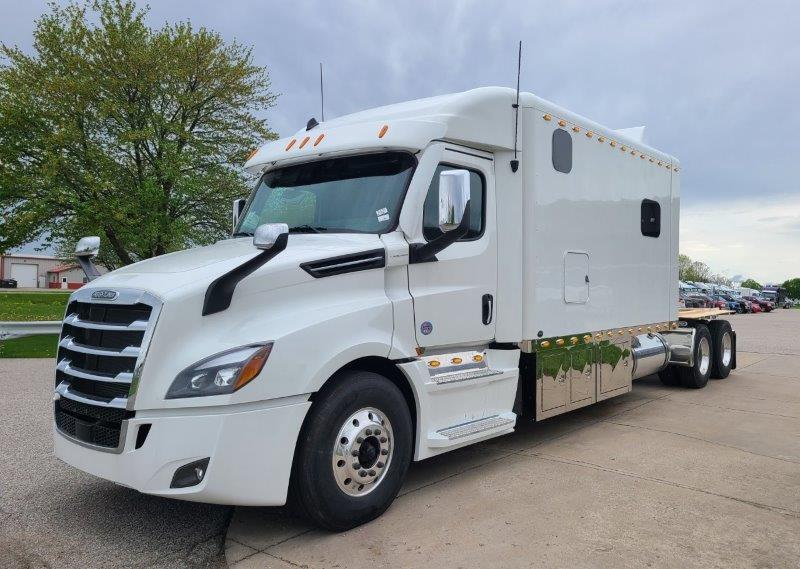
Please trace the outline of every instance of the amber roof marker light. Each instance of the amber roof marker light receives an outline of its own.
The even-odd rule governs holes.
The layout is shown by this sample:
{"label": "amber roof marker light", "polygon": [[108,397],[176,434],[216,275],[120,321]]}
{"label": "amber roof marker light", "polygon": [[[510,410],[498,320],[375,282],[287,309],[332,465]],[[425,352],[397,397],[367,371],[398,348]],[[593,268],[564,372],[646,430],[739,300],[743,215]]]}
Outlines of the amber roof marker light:
{"label": "amber roof marker light", "polygon": [[388,124],[384,124],[381,128],[378,133],[378,138],[383,138],[387,133],[389,129],[389,128]]}

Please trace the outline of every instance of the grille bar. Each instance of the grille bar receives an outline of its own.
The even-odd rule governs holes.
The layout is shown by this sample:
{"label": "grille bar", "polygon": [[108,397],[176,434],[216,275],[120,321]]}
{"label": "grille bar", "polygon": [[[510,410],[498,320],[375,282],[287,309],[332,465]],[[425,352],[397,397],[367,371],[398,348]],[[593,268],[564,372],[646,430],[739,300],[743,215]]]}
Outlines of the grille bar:
{"label": "grille bar", "polygon": [[135,358],[139,356],[140,352],[140,347],[131,345],[121,349],[102,348],[81,344],[75,341],[73,337],[69,336],[65,336],[59,343],[59,347],[76,352],[93,355],[117,357],[130,357]]}
{"label": "grille bar", "polygon": [[65,317],[64,324],[76,327],[95,330],[118,331],[143,331],[147,329],[148,320],[136,320],[127,325],[123,324],[102,323],[81,319],[77,314],[73,313]]}
{"label": "grille bar", "polygon": [[120,383],[131,384],[133,377],[133,372],[124,372],[118,373],[114,376],[97,374],[78,368],[71,366],[71,360],[63,359],[57,363],[57,370],[71,376],[89,380],[113,383]]}

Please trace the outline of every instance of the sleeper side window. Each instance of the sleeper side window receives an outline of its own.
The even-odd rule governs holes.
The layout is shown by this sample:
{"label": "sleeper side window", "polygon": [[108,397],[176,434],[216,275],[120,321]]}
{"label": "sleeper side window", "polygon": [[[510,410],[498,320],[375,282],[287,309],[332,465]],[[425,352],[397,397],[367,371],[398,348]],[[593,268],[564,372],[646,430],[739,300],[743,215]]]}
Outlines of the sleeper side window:
{"label": "sleeper side window", "polygon": [[644,199],[641,204],[641,229],[642,235],[656,238],[660,236],[660,223],[661,215],[660,204],[654,200]]}
{"label": "sleeper side window", "polygon": [[426,196],[423,211],[423,235],[426,240],[430,241],[443,234],[438,225],[438,213],[439,203],[438,198],[439,186],[438,188],[440,172],[451,170],[468,170],[470,174],[470,227],[468,233],[458,241],[467,241],[477,239],[482,235],[484,227],[485,203],[485,182],[483,177],[479,172],[460,166],[439,164],[434,174]]}
{"label": "sleeper side window", "polygon": [[570,173],[572,166],[572,139],[570,134],[566,130],[558,128],[554,131],[552,137],[552,161],[554,169],[559,172],[566,173]]}

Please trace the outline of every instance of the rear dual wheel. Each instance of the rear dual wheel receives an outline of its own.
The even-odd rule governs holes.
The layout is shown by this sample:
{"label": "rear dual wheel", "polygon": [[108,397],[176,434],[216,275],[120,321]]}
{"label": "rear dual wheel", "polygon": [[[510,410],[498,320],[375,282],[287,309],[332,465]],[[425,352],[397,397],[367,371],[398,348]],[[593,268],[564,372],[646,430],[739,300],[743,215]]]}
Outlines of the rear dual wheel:
{"label": "rear dual wheel", "polygon": [[717,379],[723,379],[728,376],[732,368],[735,348],[732,329],[730,323],[724,320],[716,320],[711,322],[709,327],[711,335],[712,349],[712,360],[711,377]]}
{"label": "rear dual wheel", "polygon": [[712,362],[712,337],[708,327],[704,324],[695,324],[694,362],[692,367],[680,367],[676,368],[680,382],[684,387],[696,389],[705,387],[711,374]]}

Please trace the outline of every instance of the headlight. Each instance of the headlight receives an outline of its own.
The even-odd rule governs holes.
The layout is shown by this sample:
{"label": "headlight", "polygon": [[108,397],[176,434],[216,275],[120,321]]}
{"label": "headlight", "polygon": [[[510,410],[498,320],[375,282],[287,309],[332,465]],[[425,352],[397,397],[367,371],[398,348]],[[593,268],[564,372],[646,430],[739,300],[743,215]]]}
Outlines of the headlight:
{"label": "headlight", "polygon": [[204,359],[184,370],[175,378],[166,395],[168,399],[227,394],[235,392],[255,378],[261,371],[270,354],[273,344],[269,343],[255,344],[229,350]]}

